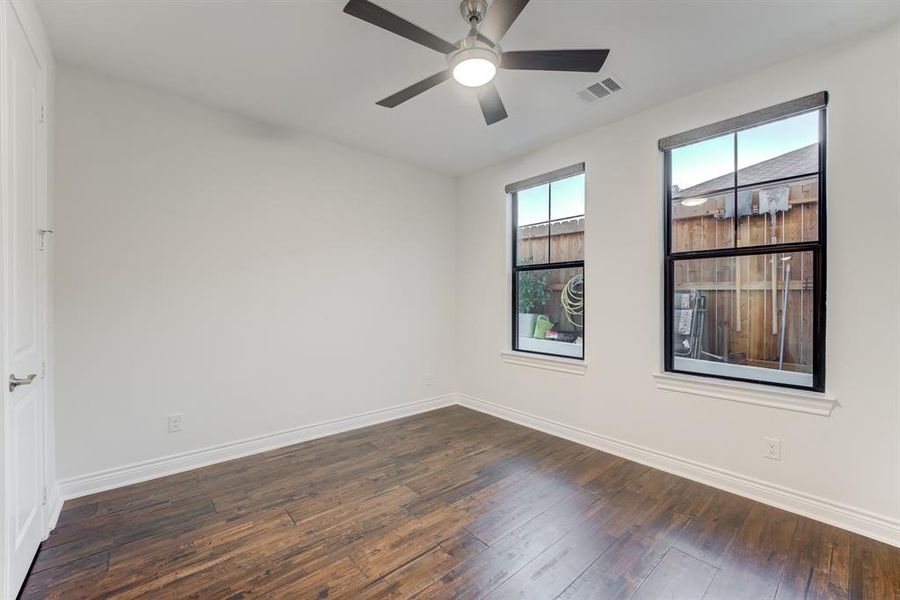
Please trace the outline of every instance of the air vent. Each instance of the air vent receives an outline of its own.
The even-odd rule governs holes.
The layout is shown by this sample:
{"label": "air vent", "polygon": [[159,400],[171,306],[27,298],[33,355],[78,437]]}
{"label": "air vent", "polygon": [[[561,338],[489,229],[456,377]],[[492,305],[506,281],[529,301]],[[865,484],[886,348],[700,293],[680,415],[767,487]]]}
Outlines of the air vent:
{"label": "air vent", "polygon": [[[578,98],[583,102],[589,104],[593,103],[599,100],[599,98],[593,94],[590,90],[584,89],[577,92]],[[598,83],[594,85],[599,85]]]}
{"label": "air vent", "polygon": [[623,89],[623,85],[617,77],[610,76],[598,83],[593,84],[584,89],[577,92],[578,97],[585,103],[590,104],[594,103],[603,98]]}
{"label": "air vent", "polygon": [[608,77],[601,82],[610,92],[614,92],[618,91],[622,89],[621,85],[611,77]]}
{"label": "air vent", "polygon": [[610,94],[609,90],[599,83],[595,83],[587,88],[587,90],[599,99],[604,97]]}

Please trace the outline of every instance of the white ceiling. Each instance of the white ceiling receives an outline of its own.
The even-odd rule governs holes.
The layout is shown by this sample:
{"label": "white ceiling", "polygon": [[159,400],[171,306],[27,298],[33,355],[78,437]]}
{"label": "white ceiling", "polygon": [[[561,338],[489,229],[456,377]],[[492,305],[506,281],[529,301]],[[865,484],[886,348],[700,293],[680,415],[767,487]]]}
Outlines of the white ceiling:
{"label": "white ceiling", "polygon": [[[807,52],[837,40],[900,18],[898,0],[790,1],[532,0],[501,43],[504,49],[611,48],[611,54],[601,74],[501,71],[496,82],[510,117],[490,127],[485,126],[473,92],[449,81],[392,110],[376,106],[374,102],[445,67],[444,56],[342,13],[342,0],[37,0],[57,59],[173,92],[266,122],[306,130],[348,144],[457,176],[532,150],[539,146],[751,71]],[[466,33],[456,0],[376,0],[384,7],[454,43]],[[575,93],[610,72],[627,84],[626,90],[592,105],[582,104]]]}

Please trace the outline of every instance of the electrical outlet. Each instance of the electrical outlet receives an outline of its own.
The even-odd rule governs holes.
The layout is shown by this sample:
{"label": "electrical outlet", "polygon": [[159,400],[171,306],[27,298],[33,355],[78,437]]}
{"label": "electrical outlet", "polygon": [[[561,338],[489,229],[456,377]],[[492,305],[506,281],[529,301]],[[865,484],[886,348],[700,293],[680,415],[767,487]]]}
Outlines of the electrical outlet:
{"label": "electrical outlet", "polygon": [[763,437],[763,457],[772,460],[780,461],[782,451],[780,439],[769,437]]}
{"label": "electrical outlet", "polygon": [[432,387],[434,384],[436,377],[434,374],[426,374],[423,379],[424,385],[426,387]]}
{"label": "electrical outlet", "polygon": [[169,415],[168,420],[168,432],[173,433],[182,431],[183,427],[182,419],[183,415],[179,413]]}

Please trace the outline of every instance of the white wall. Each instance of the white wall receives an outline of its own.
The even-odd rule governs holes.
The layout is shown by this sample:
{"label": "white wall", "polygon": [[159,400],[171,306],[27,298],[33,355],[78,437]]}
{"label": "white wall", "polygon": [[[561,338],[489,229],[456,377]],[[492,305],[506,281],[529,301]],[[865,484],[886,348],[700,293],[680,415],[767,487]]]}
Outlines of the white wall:
{"label": "white wall", "polygon": [[[457,244],[460,391],[480,399],[779,486],[896,520],[900,517],[900,289],[898,261],[900,254],[900,89],[900,29],[896,26],[864,38],[749,75],[567,140],[520,159],[463,178],[458,187]],[[656,140],[665,136],[822,90],[828,90],[828,266],[827,389],[841,404],[829,418],[658,390],[651,375],[661,367],[662,300],[661,163]],[[581,161],[586,161],[587,226],[586,233],[587,328],[586,337],[587,374],[583,377],[503,363],[499,354],[508,344],[508,286],[506,202],[503,185]],[[783,439],[783,461],[775,462],[761,458],[763,435]]]}
{"label": "white wall", "polygon": [[[454,180],[312,137],[293,133],[75,68],[59,66],[56,87],[56,262],[55,267],[58,470],[63,479],[104,469],[430,397],[454,391]],[[184,432],[167,434],[167,414],[184,414]]]}
{"label": "white wall", "polygon": [[[454,182],[438,175],[71,67],[59,67],[56,85],[56,258],[54,266],[58,472],[64,478],[456,391],[575,427],[894,520],[900,519],[900,198],[899,28],[894,28],[753,74],[648,111]],[[827,388],[841,403],[830,418],[661,391],[650,375],[661,367],[661,170],[656,141],[664,136],[821,90],[829,90],[828,207],[829,212]],[[587,162],[587,261],[588,295],[587,373],[584,377],[506,364],[498,354],[508,345],[508,286],[505,184],[581,161]],[[783,439],[783,461],[774,463],[760,457],[763,435]],[[167,435],[166,416],[183,412],[185,431]]]}

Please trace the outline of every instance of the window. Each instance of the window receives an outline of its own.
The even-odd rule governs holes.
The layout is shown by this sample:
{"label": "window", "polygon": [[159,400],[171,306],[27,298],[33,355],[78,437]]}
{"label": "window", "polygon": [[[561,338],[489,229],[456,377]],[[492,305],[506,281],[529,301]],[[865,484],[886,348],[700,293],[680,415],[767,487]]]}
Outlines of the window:
{"label": "window", "polygon": [[665,157],[665,369],[669,371],[824,391],[825,265],[825,118],[826,96],[824,92],[659,141]]}
{"label": "window", "polygon": [[584,358],[584,234],[585,212],[584,165],[580,164],[508,186],[512,202],[512,349],[518,351],[580,359]]}

